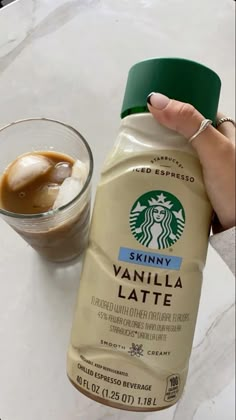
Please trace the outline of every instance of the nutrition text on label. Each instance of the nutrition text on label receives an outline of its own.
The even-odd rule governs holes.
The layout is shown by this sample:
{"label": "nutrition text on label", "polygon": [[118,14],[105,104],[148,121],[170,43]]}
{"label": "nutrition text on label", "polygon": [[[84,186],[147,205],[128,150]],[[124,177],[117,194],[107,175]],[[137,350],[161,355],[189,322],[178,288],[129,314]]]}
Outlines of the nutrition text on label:
{"label": "nutrition text on label", "polygon": [[188,322],[190,319],[190,313],[179,313],[161,312],[142,310],[136,308],[128,307],[129,306],[115,304],[112,302],[105,300],[92,296],[91,300],[91,304],[109,312],[115,312],[116,314],[123,315],[134,318],[138,318],[144,320],[156,321],[165,322]]}
{"label": "nutrition text on label", "polygon": [[[128,372],[117,371],[109,368],[110,374],[107,372],[103,373],[104,369],[105,371],[109,370],[103,365],[92,361],[81,355],[82,362],[77,364],[77,370],[83,372],[84,377],[78,374],[76,380],[79,386],[83,388],[85,391],[92,392],[95,396],[105,398],[125,404],[133,405],[139,407],[143,406],[144,407],[152,406],[154,407],[158,405],[158,396],[152,397],[153,386],[152,384],[132,382],[122,376],[128,376]],[[171,401],[175,399],[179,391],[180,380],[178,375],[172,375],[167,378],[165,401]],[[126,391],[137,390],[141,392],[137,395],[132,395],[126,392],[125,392]],[[121,391],[113,390],[111,385],[120,387]],[[112,377],[112,372],[118,375],[118,377]],[[98,379],[100,381],[95,383]],[[86,364],[89,365],[87,368]]]}
{"label": "nutrition text on label", "polygon": [[94,372],[93,370],[87,371],[78,363],[78,368],[82,370],[89,375],[93,376],[101,381],[106,383],[113,384],[122,388],[128,388],[139,390],[140,392],[144,391],[146,393],[144,395],[134,396],[129,394],[125,392],[116,391],[112,390],[110,385],[106,386],[96,384],[91,381],[90,378],[84,378],[78,375],[76,380],[77,380],[78,385],[82,387],[85,391],[92,392],[95,396],[105,398],[125,404],[137,406],[158,406],[157,397],[150,397],[146,396],[148,391],[150,392],[152,389],[152,385],[148,385],[133,383],[103,375],[98,372]]}

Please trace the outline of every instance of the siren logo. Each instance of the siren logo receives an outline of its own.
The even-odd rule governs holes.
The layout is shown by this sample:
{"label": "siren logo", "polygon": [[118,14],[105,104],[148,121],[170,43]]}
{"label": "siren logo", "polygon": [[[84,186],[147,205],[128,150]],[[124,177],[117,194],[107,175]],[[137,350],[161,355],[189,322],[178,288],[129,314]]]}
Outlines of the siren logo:
{"label": "siren logo", "polygon": [[148,192],[139,197],[134,204],[130,213],[130,225],[131,231],[137,241],[148,248],[157,249],[164,249],[173,245],[181,236],[183,232],[185,224],[185,212],[183,206],[177,198],[169,192],[157,190]]}

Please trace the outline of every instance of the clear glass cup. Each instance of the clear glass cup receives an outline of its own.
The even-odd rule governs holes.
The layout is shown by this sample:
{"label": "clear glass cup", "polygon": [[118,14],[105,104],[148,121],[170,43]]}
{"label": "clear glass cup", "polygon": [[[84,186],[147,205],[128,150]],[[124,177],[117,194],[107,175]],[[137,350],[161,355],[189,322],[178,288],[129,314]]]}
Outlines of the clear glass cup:
{"label": "clear glass cup", "polygon": [[78,159],[85,163],[89,169],[86,181],[80,193],[71,201],[67,204],[57,209],[31,215],[29,214],[19,214],[7,211],[0,207],[0,214],[6,222],[42,256],[51,261],[56,262],[64,262],[72,260],[81,254],[84,250],[87,244],[89,227],[91,198],[91,181],[93,170],[93,158],[92,153],[88,144],[81,134],[74,128],[64,123],[46,118],[31,118],[31,119],[16,121],[0,129],[0,178],[7,166],[19,156],[25,153],[40,151],[53,151],[66,154],[74,159]]}

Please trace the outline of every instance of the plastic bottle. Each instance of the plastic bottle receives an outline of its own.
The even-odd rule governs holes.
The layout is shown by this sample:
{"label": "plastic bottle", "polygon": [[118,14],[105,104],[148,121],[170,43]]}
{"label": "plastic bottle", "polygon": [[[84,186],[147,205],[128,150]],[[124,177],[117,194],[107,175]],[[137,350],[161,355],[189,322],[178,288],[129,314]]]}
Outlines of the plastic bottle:
{"label": "plastic bottle", "polygon": [[122,409],[136,411],[153,411],[166,408],[176,403],[181,396],[186,380],[202,285],[202,274],[205,263],[212,215],[212,209],[205,190],[200,163],[192,147],[185,138],[159,125],[148,111],[146,104],[147,95],[154,90],[175,99],[191,103],[207,118],[215,120],[219,100],[220,80],[216,73],[204,66],[187,60],[171,58],[145,60],[133,66],[130,70],[121,114],[122,121],[117,140],[104,165],[97,191],[91,227],[89,244],[84,261],[78,298],[68,355],[67,371],[70,380],[80,391],[98,402]]}

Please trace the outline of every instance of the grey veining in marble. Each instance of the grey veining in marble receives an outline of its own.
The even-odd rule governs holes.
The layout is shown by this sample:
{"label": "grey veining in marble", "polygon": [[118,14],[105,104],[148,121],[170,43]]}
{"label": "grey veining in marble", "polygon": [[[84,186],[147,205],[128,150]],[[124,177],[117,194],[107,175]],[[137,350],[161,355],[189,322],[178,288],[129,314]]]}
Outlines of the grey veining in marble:
{"label": "grey veining in marble", "polygon": [[202,340],[194,349],[192,355],[190,373],[186,389],[182,399],[176,409],[173,420],[182,420],[184,415],[189,419],[193,420],[199,406],[205,401],[215,397],[231,382],[234,377],[235,353],[235,337],[233,329],[235,318],[235,306],[234,302],[231,306],[227,307],[225,311],[220,314],[212,324]]}
{"label": "grey veining in marble", "polygon": [[[32,14],[31,18],[28,23],[28,27],[25,33],[24,39],[13,49],[1,58],[0,59],[0,72],[3,72],[21,53],[27,46],[36,39],[49,35],[54,32],[58,30],[63,26],[67,24],[70,20],[74,19],[77,13],[81,12],[85,9],[89,7],[95,6],[100,0],[84,0],[80,1],[74,0],[69,1],[59,6],[53,10],[41,21],[35,25],[35,14],[37,10],[37,6],[38,0],[32,0]],[[16,39],[11,39],[7,41],[6,40],[6,44],[12,43]],[[4,48],[4,44],[0,46]]]}

